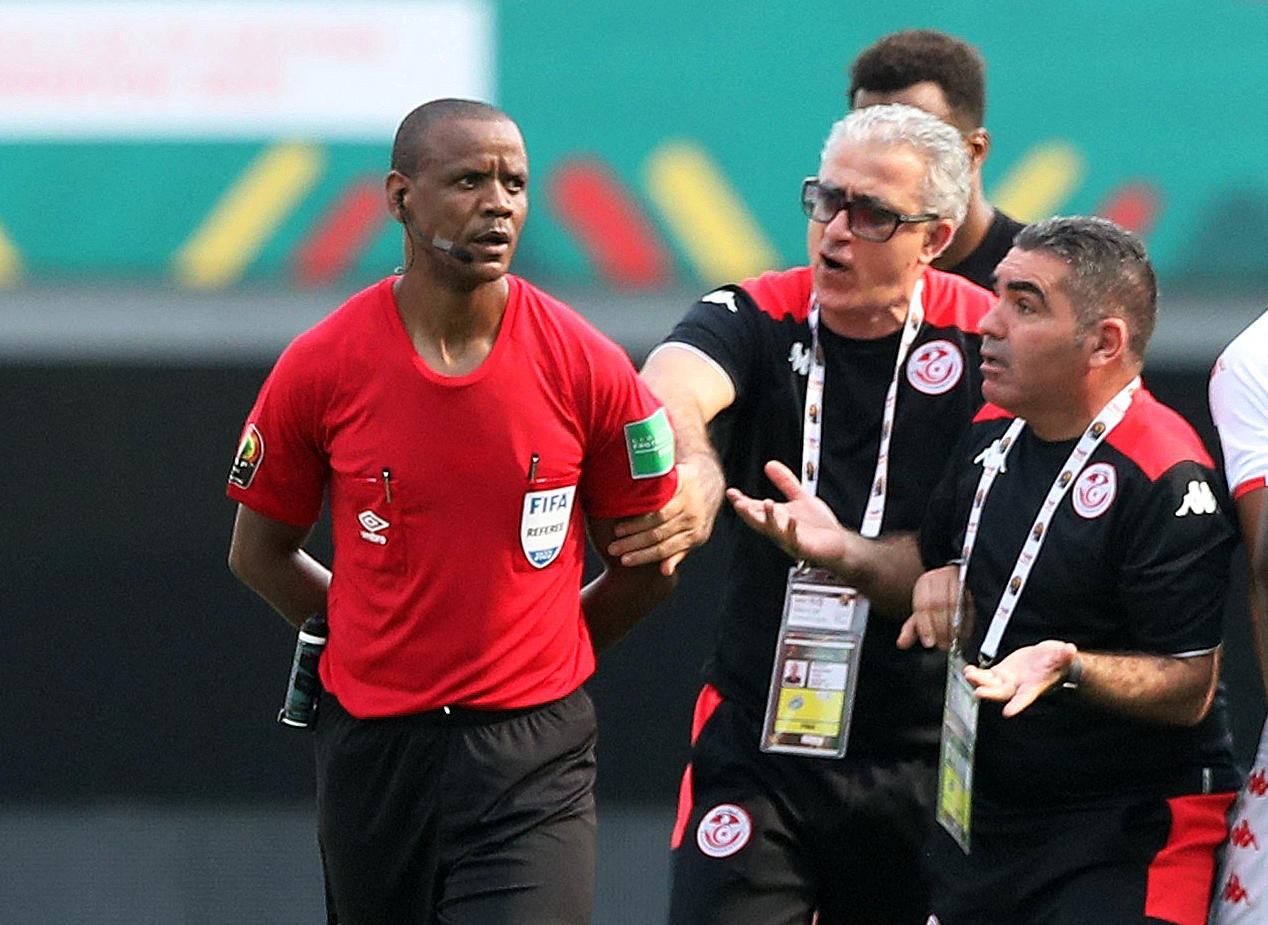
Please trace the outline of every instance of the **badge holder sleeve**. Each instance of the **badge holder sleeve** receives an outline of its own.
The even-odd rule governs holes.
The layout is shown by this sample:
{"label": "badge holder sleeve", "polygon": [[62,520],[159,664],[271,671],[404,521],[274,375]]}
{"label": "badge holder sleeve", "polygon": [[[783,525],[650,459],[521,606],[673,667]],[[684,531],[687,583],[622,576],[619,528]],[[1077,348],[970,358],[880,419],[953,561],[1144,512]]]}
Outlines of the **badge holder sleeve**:
{"label": "badge holder sleeve", "polygon": [[762,752],[836,758],[845,755],[869,603],[857,590],[841,584],[822,569],[792,568],[789,575],[763,725]]}

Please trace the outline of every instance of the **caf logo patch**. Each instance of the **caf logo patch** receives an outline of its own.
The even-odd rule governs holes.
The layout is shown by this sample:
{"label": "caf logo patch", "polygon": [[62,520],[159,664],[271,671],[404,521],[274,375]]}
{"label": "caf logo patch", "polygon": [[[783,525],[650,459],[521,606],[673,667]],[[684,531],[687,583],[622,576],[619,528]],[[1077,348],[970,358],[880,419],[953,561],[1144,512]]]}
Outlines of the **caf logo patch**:
{"label": "caf logo patch", "polygon": [[1098,463],[1090,466],[1081,473],[1072,490],[1072,504],[1076,512],[1085,519],[1094,519],[1104,513],[1115,499],[1117,486],[1116,471],[1112,465],[1107,463]]}
{"label": "caf logo patch", "polygon": [[696,842],[701,852],[712,858],[723,858],[734,854],[742,849],[748,842],[752,833],[752,825],[750,815],[742,807],[732,804],[720,804],[705,813],[697,829]]}
{"label": "caf logo patch", "polygon": [[964,358],[958,346],[947,340],[937,340],[925,344],[913,352],[906,366],[907,378],[911,385],[919,391],[928,395],[941,395],[954,388],[961,378],[964,367]]}
{"label": "caf logo patch", "polygon": [[249,488],[264,455],[264,445],[262,437],[254,424],[248,424],[243,432],[237,453],[228,478],[230,483],[244,489]]}

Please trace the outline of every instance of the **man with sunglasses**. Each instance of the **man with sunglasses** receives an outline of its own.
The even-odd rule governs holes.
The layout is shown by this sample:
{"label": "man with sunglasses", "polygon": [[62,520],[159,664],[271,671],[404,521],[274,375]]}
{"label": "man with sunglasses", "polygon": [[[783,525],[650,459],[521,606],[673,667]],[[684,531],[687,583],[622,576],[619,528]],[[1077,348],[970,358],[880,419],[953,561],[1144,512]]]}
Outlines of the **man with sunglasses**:
{"label": "man with sunglasses", "polygon": [[971,161],[971,192],[966,216],[949,245],[935,261],[933,266],[967,278],[989,289],[994,268],[1007,252],[1023,225],[991,205],[984,194],[981,169],[991,149],[991,136],[985,127],[985,63],[977,49],[957,38],[935,30],[907,29],[885,36],[858,55],[850,69],[851,83],[846,95],[852,108],[900,102],[925,110],[959,130]]}
{"label": "man with sunglasses", "polygon": [[[898,651],[895,642],[914,576],[886,575],[891,536],[916,530],[924,513],[925,495],[979,404],[976,322],[989,308],[990,294],[961,278],[930,269],[966,213],[970,167],[962,139],[953,128],[915,107],[886,105],[858,110],[834,125],[822,153],[819,175],[802,183],[810,265],[719,288],[703,297],[648,359],[642,374],[671,413],[686,490],[659,518],[666,537],[651,547],[639,536],[658,516],[633,520],[609,550],[629,566],[660,558],[670,571],[681,557],[681,530],[710,532],[727,483],[754,497],[772,496],[765,463],[779,459],[853,528],[856,616],[871,602],[870,624],[861,635],[860,657],[787,683],[789,666],[812,654],[780,625],[787,599],[798,609],[790,558],[763,537],[740,526],[729,508],[719,525],[728,555],[720,584],[718,633],[693,721],[693,754],[684,777],[675,829],[670,920],[675,923],[808,922],[817,912],[819,925],[852,922],[923,924],[928,896],[920,878],[920,847],[929,826],[944,667],[936,654]],[[806,733],[797,713],[821,711]]]}

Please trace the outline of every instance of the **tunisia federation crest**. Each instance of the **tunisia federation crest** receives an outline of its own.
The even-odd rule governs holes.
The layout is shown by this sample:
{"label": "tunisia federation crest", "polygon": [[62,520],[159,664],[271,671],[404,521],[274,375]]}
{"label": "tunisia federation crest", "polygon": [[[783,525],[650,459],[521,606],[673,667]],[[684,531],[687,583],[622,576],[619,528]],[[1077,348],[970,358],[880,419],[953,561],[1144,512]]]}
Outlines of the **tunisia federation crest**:
{"label": "tunisia federation crest", "polygon": [[959,347],[949,340],[939,339],[922,345],[913,352],[906,365],[906,372],[909,383],[920,392],[929,395],[941,395],[955,387],[960,380],[964,369],[964,357]]}
{"label": "tunisia federation crest", "polygon": [[705,813],[697,829],[696,838],[697,844],[701,852],[710,857],[721,858],[735,854],[747,844],[752,834],[752,823],[748,812],[740,806],[733,804],[720,804]]}

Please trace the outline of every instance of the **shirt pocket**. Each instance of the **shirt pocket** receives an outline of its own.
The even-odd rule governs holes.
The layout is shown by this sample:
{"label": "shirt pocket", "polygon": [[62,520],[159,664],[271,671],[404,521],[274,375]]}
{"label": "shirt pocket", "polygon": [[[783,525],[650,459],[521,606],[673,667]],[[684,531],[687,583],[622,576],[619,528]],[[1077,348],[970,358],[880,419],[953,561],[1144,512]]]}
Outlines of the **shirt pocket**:
{"label": "shirt pocket", "polygon": [[339,514],[344,522],[336,526],[335,535],[343,540],[343,548],[336,551],[341,563],[356,571],[379,575],[401,576],[408,571],[409,533],[406,520],[408,486],[404,485],[386,469],[381,474],[374,476],[354,476],[346,479],[343,488],[347,496]]}
{"label": "shirt pocket", "polygon": [[537,572],[548,568],[561,561],[571,561],[570,546],[575,540],[573,532],[579,528],[574,523],[578,502],[577,489],[580,472],[574,472],[563,476],[536,478],[526,484],[520,502],[516,548],[513,558],[515,570],[525,572]]}

